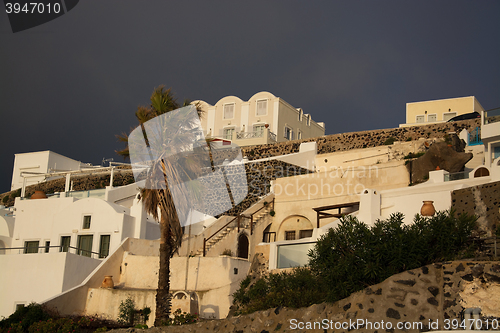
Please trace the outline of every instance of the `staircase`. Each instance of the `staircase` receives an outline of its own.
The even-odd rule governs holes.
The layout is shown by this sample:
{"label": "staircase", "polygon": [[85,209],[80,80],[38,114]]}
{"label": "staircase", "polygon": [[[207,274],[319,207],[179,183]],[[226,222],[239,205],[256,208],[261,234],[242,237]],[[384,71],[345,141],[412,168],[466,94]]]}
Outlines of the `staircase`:
{"label": "staircase", "polygon": [[[253,228],[258,224],[265,219],[266,215],[274,208],[274,197],[271,204],[268,200],[275,195],[271,194],[261,199],[249,208],[239,215],[240,221],[239,229],[248,230],[249,235],[253,233]],[[211,236],[207,238],[205,245],[205,255],[216,245],[222,240],[227,238],[231,234],[238,233],[238,216],[236,216],[227,224],[218,231],[217,231]],[[195,252],[195,256],[203,256],[204,252],[204,248],[202,247]],[[268,204],[264,206],[264,202],[268,202]],[[252,217],[253,219],[253,227],[252,224]]]}

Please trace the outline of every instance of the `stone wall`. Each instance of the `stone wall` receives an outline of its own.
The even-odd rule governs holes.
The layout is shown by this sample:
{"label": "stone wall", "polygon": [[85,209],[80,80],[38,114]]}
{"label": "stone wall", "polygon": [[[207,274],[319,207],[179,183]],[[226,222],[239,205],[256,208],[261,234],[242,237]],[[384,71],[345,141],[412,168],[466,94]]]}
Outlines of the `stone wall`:
{"label": "stone wall", "polygon": [[[459,133],[463,129],[470,130],[480,125],[480,120],[474,119],[465,121],[400,128],[354,132],[330,135],[319,137],[258,146],[241,147],[242,154],[250,160],[254,160],[268,157],[277,156],[299,152],[300,143],[316,141],[318,145],[318,154],[322,154],[353,149],[381,146],[391,137],[399,141],[416,140],[420,138],[443,138],[446,133],[451,132]],[[71,178],[74,182],[73,190],[86,190],[100,188],[109,185],[109,172],[95,175]],[[41,190],[47,193],[60,192],[64,191],[65,179],[60,179],[35,185],[28,186],[26,192],[29,197],[36,190]],[[234,159],[239,151],[238,149],[215,149],[212,157],[217,160]],[[114,174],[114,186],[128,185],[134,181],[132,172],[123,170],[121,175]],[[7,206],[13,206],[17,190],[0,194],[0,204]],[[3,201],[4,197],[8,198]]]}
{"label": "stone wall", "polygon": [[460,133],[464,129],[470,131],[476,127],[480,126],[480,120],[477,119],[463,121],[399,128],[363,131],[329,135],[320,137],[259,146],[242,147],[243,155],[251,160],[265,157],[278,156],[298,152],[300,143],[316,141],[318,145],[318,154],[321,154],[347,150],[379,146],[384,145],[389,138],[393,138],[397,141],[404,141],[417,140],[420,138],[444,138],[445,134],[452,132]]}
{"label": "stone wall", "polygon": [[[79,191],[96,189],[100,189],[104,188],[110,184],[110,171],[102,171],[97,173],[83,176],[72,176],[71,179],[74,191]],[[61,178],[37,184],[31,185],[26,187],[26,197],[29,199],[35,190],[40,190],[47,194],[58,192],[64,192],[65,189],[66,177]],[[113,185],[116,187],[130,184],[135,182],[133,173],[130,167],[126,168],[121,167],[114,170],[114,174]],[[0,194],[0,204],[7,206],[14,206],[15,197],[20,195],[22,189],[15,190]],[[8,197],[8,199],[3,200],[4,197]]]}
{"label": "stone wall", "polygon": [[500,181],[462,189],[454,190],[451,195],[452,203],[452,208],[459,214],[465,213],[478,216],[478,229],[483,232],[484,236],[490,237],[494,235],[496,230],[499,226],[500,222]]}
{"label": "stone wall", "polygon": [[274,179],[310,173],[309,170],[283,161],[274,159],[275,160],[270,160],[245,164],[246,175],[248,186],[248,194],[242,202],[224,214],[235,216],[248,208],[260,198],[270,192],[270,182]]}
{"label": "stone wall", "polygon": [[[482,325],[500,329],[500,262],[480,262],[456,261],[429,265],[395,275],[380,283],[353,294],[347,298],[332,304],[325,303],[313,305],[307,308],[291,309],[280,307],[247,315],[218,320],[205,321],[187,326],[152,328],[150,332],[262,332],[347,332],[351,331],[362,332],[418,332],[436,330],[453,329],[453,319],[463,320],[464,309],[478,307],[482,309],[481,318]],[[130,330],[116,330],[115,332],[130,332]]]}

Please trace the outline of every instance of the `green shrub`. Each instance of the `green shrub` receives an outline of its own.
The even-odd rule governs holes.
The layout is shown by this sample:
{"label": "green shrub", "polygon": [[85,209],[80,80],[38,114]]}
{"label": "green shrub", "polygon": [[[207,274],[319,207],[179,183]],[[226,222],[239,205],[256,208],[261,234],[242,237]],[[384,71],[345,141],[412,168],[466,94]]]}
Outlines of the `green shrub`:
{"label": "green shrub", "polygon": [[404,157],[404,159],[412,159],[417,158],[421,156],[425,155],[425,152],[413,153],[410,152],[409,154]]}
{"label": "green shrub", "polygon": [[51,317],[46,310],[41,304],[32,303],[27,306],[19,308],[10,316],[0,321],[0,329],[7,331],[8,328],[12,328],[11,332],[27,332],[29,327],[34,323],[47,320]]}
{"label": "green shrub", "polygon": [[134,300],[129,297],[126,300],[121,302],[119,308],[118,322],[125,325],[132,326],[136,324],[145,324],[149,320],[149,316],[151,312],[151,310],[148,306],[140,310],[136,309]]}
{"label": "green shrub", "polygon": [[385,142],[384,141],[383,145],[392,145],[396,140],[397,142],[397,139],[391,136],[392,137],[387,138]]}
{"label": "green shrub", "polygon": [[182,309],[178,309],[173,312],[173,314],[174,318],[170,318],[168,321],[167,325],[180,325],[191,324],[197,322],[199,319],[197,314],[192,314],[180,311]]}
{"label": "green shrub", "polygon": [[406,270],[413,269],[438,261],[457,259],[470,256],[475,252],[474,244],[469,241],[477,218],[463,214],[457,217],[452,210],[449,212],[439,212],[434,216],[429,218],[416,215],[413,225],[404,225],[402,213],[393,214],[388,220],[376,222],[374,226],[370,227],[350,216],[342,217],[337,227],[321,237],[313,250],[309,253],[311,270],[324,285],[326,300],[332,302],[343,298],[370,285],[379,283],[392,275]]}
{"label": "green shrub", "polygon": [[9,196],[7,195],[3,197],[2,200],[2,201],[4,204],[7,203],[8,199],[9,201]]}
{"label": "green shrub", "polygon": [[322,291],[317,286],[316,279],[308,268],[296,268],[292,271],[273,274],[257,280],[254,284],[250,285],[250,278],[248,277],[240,283],[240,289],[233,294],[234,301],[233,302],[239,312],[248,313],[256,311],[280,306],[284,306],[292,308],[306,307],[319,302],[323,302]]}
{"label": "green shrub", "polygon": [[271,274],[252,283],[249,276],[240,282],[240,288],[233,294],[234,304],[238,313],[248,313],[280,306],[296,308],[326,301],[334,302],[348,296],[352,293],[381,282],[392,275],[436,262],[471,257],[476,249],[475,245],[470,239],[475,226],[476,217],[463,214],[456,217],[453,211],[442,211],[431,217],[415,216],[414,223],[409,225],[403,224],[403,214],[397,213],[382,221],[379,220],[371,227],[351,216],[342,217],[338,225],[320,238],[313,249],[309,253],[309,267],[295,269],[290,272]]}
{"label": "green shrub", "polygon": [[21,193],[21,189],[19,189],[11,193],[11,198],[13,198],[13,199],[17,197],[20,197]]}

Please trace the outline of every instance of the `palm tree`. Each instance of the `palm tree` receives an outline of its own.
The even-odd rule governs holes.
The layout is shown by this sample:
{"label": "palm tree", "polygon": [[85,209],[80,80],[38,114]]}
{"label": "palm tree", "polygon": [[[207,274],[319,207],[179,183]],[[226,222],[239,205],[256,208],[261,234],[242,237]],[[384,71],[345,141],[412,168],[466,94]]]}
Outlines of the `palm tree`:
{"label": "palm tree", "polygon": [[[152,104],[148,107],[139,107],[136,113],[143,134],[148,147],[154,146],[156,150],[154,159],[146,157],[151,163],[146,178],[145,187],[140,189],[140,197],[146,211],[160,222],[160,255],[158,285],[156,297],[156,309],[155,326],[165,325],[169,318],[171,305],[170,284],[170,259],[180,246],[183,233],[180,220],[185,218],[184,213],[200,198],[196,198],[195,181],[182,186],[164,186],[168,184],[184,184],[184,180],[192,180],[200,173],[201,165],[197,154],[189,153],[199,136],[199,131],[193,130],[193,118],[178,116],[175,122],[161,122],[160,131],[146,136],[145,122],[174,110],[180,107],[170,89],[164,90],[164,86],[160,86],[154,90],[150,99]],[[129,136],[124,134],[117,137],[122,141],[127,141],[127,148],[116,152],[125,157],[130,157],[130,149]],[[174,188],[175,194],[171,194]]]}
{"label": "palm tree", "polygon": [[[177,101],[170,88],[166,90],[164,85],[161,85],[155,88],[150,98],[151,103],[149,107],[139,106],[135,114],[135,115],[140,125],[144,132],[144,123],[158,116],[177,109],[181,107],[181,105]],[[116,151],[117,154],[125,158],[129,158],[128,136],[125,132],[120,135],[116,135],[118,140],[127,144],[126,148]],[[191,101],[185,100],[182,106],[186,106],[190,104]],[[197,105],[197,109],[200,115],[202,111]]]}

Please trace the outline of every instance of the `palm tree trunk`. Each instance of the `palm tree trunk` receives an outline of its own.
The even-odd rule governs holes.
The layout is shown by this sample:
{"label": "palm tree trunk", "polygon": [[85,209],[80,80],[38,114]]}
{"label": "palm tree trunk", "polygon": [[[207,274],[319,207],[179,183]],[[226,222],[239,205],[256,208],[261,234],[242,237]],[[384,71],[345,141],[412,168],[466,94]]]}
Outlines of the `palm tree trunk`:
{"label": "palm tree trunk", "polygon": [[159,275],[158,280],[158,287],[156,297],[156,309],[154,326],[163,326],[167,324],[169,318],[171,307],[170,282],[170,259],[172,255],[172,237],[170,227],[168,223],[163,223],[163,217],[160,226],[161,231],[160,250]]}

